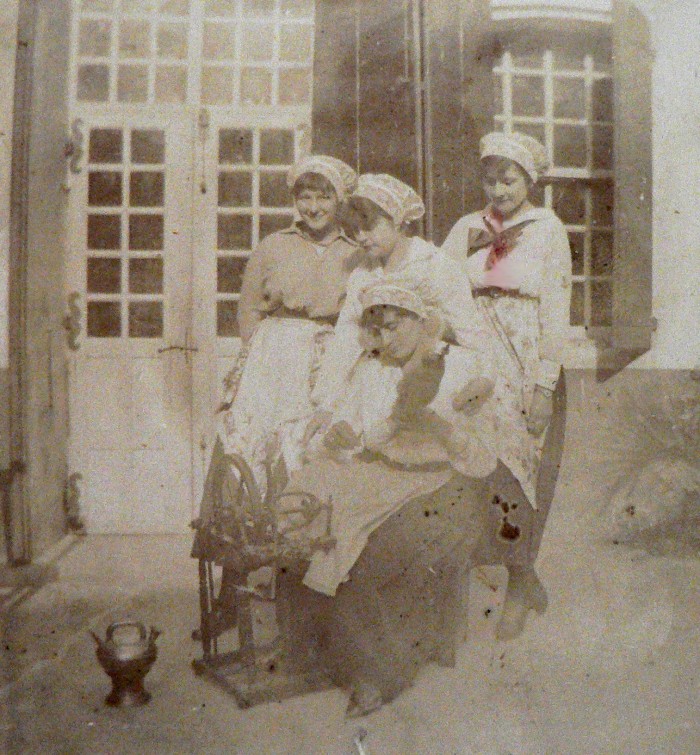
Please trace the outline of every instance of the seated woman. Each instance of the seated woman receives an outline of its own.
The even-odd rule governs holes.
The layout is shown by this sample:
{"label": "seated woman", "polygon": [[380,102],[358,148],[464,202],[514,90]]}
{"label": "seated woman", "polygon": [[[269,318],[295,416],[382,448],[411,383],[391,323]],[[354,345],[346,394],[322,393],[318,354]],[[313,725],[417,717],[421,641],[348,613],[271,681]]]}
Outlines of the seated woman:
{"label": "seated woman", "polygon": [[441,342],[442,322],[414,293],[384,280],[360,293],[363,350],[347,376],[343,398],[336,403],[327,431],[309,432],[301,439],[305,447],[302,458],[286,451],[292,470],[288,490],[315,494],[320,500],[332,499],[335,548],[314,554],[304,575],[280,574],[278,585],[281,603],[291,607],[284,626],[290,655],[304,656],[310,643],[315,643],[322,661],[338,685],[351,689],[350,715],[368,713],[409,686],[422,665],[433,658],[443,640],[439,618],[442,614],[441,576],[458,566],[466,566],[481,534],[486,514],[486,478],[496,467],[493,413],[488,401],[493,388],[470,351]]}

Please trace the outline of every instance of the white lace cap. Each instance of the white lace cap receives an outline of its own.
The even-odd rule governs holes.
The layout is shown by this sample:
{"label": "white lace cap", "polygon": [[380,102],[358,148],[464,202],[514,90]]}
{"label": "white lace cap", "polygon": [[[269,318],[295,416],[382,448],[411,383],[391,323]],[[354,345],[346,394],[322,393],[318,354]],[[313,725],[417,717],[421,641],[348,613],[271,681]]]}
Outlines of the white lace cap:
{"label": "white lace cap", "polygon": [[411,222],[422,217],[425,212],[425,206],[419,195],[408,185],[393,176],[386,174],[364,174],[359,177],[357,188],[353,191],[353,196],[363,197],[373,202],[391,217],[395,223],[400,224]]}
{"label": "white lace cap", "polygon": [[289,170],[287,176],[287,186],[291,191],[298,179],[304,174],[311,173],[320,175],[327,179],[335,189],[338,199],[343,200],[354,190],[357,184],[357,174],[349,165],[334,157],[322,155],[310,155],[295,163]]}

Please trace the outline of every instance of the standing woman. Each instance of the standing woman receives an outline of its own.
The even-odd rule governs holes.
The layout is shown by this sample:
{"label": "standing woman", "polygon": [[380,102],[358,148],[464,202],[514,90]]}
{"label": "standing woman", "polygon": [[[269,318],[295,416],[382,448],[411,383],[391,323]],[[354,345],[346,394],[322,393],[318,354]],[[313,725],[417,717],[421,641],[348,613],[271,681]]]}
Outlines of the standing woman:
{"label": "standing woman", "polygon": [[[238,318],[243,343],[233,368],[225,379],[225,396],[217,417],[217,435],[204,487],[198,523],[200,528],[208,522],[228,480],[228,469],[223,454],[237,454],[247,462],[261,491],[267,487],[266,469],[269,441],[285,422],[312,412],[311,392],[319,363],[344,301],[348,277],[359,261],[358,248],[343,232],[338,220],[339,209],[356,184],[356,172],[344,162],[329,156],[310,156],[293,165],[288,174],[287,181],[299,219],[288,228],[266,236],[251,255],[242,282]],[[224,565],[213,633],[218,634],[236,624],[235,590],[244,578]],[[195,558],[201,557],[201,537],[198,529],[192,553]]]}
{"label": "standing woman", "polygon": [[529,197],[534,186],[548,166],[545,149],[536,139],[523,134],[494,132],[483,137],[480,144],[483,185],[488,204],[484,210],[467,215],[457,222],[444,243],[443,251],[460,263],[467,274],[479,308],[496,337],[496,409],[500,426],[498,451],[501,462],[494,478],[495,501],[499,506],[498,536],[490,542],[491,556],[502,558],[509,571],[507,592],[497,634],[500,639],[512,639],[522,632],[530,607],[542,613],[547,605],[547,593],[535,573],[534,565],[552,497],[563,443],[564,421],[564,382],[561,368],[569,328],[571,285],[571,254],[565,227],[552,210],[533,206]]}
{"label": "standing woman", "polygon": [[339,207],[356,185],[356,173],[342,161],[326,156],[310,156],[295,165],[289,170],[288,183],[299,219],[291,227],[265,237],[252,254],[245,271],[240,296],[238,317],[243,345],[235,366],[227,378],[225,403],[219,427],[219,436],[225,452],[240,454],[252,468],[259,484],[265,485],[263,461],[270,436],[286,421],[309,413],[312,382],[326,341],[331,334],[344,300],[348,277],[359,260],[358,248],[343,232],[338,220]]}
{"label": "standing woman", "polygon": [[[388,174],[364,174],[359,178],[358,185],[348,201],[348,221],[361,248],[363,259],[348,280],[347,298],[340,314],[333,339],[322,361],[314,394],[315,403],[322,409],[331,410],[338,397],[342,395],[348,374],[366,346],[362,341],[360,323],[362,315],[361,295],[368,286],[384,281],[403,287],[417,294],[426,305],[437,310],[446,324],[446,338],[472,352],[475,364],[481,368],[483,377],[490,377],[493,369],[491,341],[493,337],[477,309],[469,289],[462,284],[460,267],[432,244],[416,236],[409,235],[409,226],[424,215],[425,209],[422,200],[410,186]],[[321,413],[318,421],[324,421]]]}

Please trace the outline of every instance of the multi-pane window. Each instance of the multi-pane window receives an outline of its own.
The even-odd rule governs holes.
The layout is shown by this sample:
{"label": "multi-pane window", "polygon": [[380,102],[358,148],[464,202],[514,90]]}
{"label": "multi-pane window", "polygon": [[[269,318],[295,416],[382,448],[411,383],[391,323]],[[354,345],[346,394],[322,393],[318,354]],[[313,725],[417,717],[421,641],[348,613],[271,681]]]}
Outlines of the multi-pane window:
{"label": "multi-pane window", "polygon": [[508,46],[494,70],[496,93],[496,127],[508,132],[517,130],[534,136],[546,146],[551,166],[548,176],[542,180],[540,201],[553,209],[566,225],[571,245],[574,278],[571,309],[571,325],[588,327],[611,325],[613,241],[613,201],[614,197],[612,83],[610,54],[602,45],[593,45],[590,52],[580,48],[512,44]]}
{"label": "multi-pane window", "polygon": [[297,135],[294,130],[277,128],[226,128],[219,130],[218,139],[217,257],[217,335],[227,337],[238,336],[236,317],[238,298],[245,264],[252,248],[265,236],[274,231],[289,226],[293,219],[290,195],[286,185],[286,174],[295,157]]}
{"label": "multi-pane window", "polygon": [[86,266],[87,336],[99,338],[110,337],[154,338],[163,336],[163,281],[165,170],[165,141],[163,131],[155,129],[92,128],[89,136],[87,178],[87,206],[85,236],[87,249]]}
{"label": "multi-pane window", "polygon": [[310,104],[311,94],[314,2],[310,0],[77,0],[77,30],[76,101],[88,103],[163,104],[196,102],[205,106],[297,106]]}

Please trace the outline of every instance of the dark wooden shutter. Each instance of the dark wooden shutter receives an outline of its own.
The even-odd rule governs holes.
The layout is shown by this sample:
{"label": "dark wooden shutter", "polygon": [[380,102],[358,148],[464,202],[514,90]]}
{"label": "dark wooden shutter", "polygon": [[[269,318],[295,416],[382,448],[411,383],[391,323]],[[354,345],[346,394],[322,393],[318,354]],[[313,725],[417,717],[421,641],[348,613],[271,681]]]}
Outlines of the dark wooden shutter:
{"label": "dark wooden shutter", "polygon": [[493,66],[500,52],[499,45],[492,20],[489,0],[463,0],[459,3],[442,3],[426,2],[426,44],[428,107],[429,137],[427,147],[430,156],[426,180],[432,190],[429,200],[432,218],[432,239],[440,244],[459,217],[481,207],[484,202],[481,185],[479,153],[479,139],[493,128],[493,113],[494,109]]}
{"label": "dark wooden shutter", "polygon": [[419,153],[417,137],[420,111],[417,95],[418,81],[416,62],[419,58],[414,29],[415,16],[413,2],[398,3],[381,0],[318,0],[316,6],[312,132],[313,152],[330,154],[345,160],[362,172],[384,172],[392,174],[415,187],[420,186],[422,157]]}
{"label": "dark wooden shutter", "polygon": [[654,325],[652,314],[652,73],[653,60],[647,19],[627,0],[616,0],[613,4],[614,106],[615,127],[614,146],[615,180],[615,247],[614,252],[612,345],[615,350],[639,354],[649,349]]}

